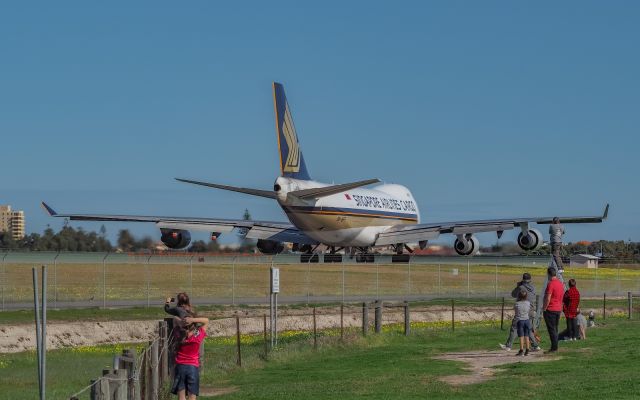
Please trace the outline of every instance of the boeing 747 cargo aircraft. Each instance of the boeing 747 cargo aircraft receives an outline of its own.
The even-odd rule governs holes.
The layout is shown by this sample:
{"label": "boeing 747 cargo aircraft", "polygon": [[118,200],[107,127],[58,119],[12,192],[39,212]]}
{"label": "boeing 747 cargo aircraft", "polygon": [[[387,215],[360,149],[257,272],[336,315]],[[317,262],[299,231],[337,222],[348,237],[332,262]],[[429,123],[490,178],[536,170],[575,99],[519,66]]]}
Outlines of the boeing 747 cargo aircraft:
{"label": "boeing 747 cargo aircraft", "polygon": [[[496,232],[499,238],[505,230],[519,229],[518,244],[523,250],[533,250],[543,245],[543,235],[531,225],[551,223],[553,217],[521,217],[486,220],[439,222],[422,222],[416,201],[408,187],[395,184],[381,184],[378,178],[334,185],[314,181],[307,169],[283,86],[274,82],[273,89],[276,131],[280,158],[280,176],[276,178],[272,190],[253,189],[177,178],[181,182],[268,198],[278,202],[288,219],[289,223],[231,219],[87,214],[59,214],[43,202],[43,207],[52,216],[81,221],[118,221],[155,223],[160,230],[162,242],[170,249],[185,249],[191,241],[190,231],[207,231],[215,237],[239,228],[250,239],[257,239],[257,248],[264,254],[276,254],[283,251],[285,243],[291,243],[294,251],[312,254],[319,245],[325,244],[332,253],[343,250],[350,254],[365,254],[377,247],[392,246],[397,254],[412,250],[407,244],[416,242],[421,249],[426,247],[429,240],[433,240],[444,234],[451,234],[455,237],[454,248],[459,255],[473,255],[479,250],[479,243],[475,234],[481,232]],[[606,219],[609,205],[600,216],[559,217],[563,223],[598,223]]]}

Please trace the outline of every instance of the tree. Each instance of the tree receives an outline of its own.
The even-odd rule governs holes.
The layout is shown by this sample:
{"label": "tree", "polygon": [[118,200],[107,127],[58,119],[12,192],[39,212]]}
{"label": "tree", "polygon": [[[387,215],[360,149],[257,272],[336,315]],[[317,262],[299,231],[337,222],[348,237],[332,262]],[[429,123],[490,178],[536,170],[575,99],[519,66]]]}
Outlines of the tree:
{"label": "tree", "polygon": [[126,252],[131,251],[135,248],[136,242],[135,244],[135,239],[128,229],[121,229],[118,234],[117,245],[121,250]]}

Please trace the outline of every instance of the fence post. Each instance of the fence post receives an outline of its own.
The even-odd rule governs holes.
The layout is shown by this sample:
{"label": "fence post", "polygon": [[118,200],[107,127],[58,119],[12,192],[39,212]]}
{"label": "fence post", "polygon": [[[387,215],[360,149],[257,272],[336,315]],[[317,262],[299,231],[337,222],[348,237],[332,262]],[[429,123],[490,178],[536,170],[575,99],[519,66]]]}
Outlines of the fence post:
{"label": "fence post", "polygon": [[375,311],[375,333],[379,333],[381,332],[382,320],[382,307],[383,303],[379,300],[376,300]]}
{"label": "fence post", "polygon": [[407,337],[410,333],[410,325],[409,302],[405,300],[404,305],[404,333]]}
{"label": "fence post", "polygon": [[158,373],[159,347],[159,340],[153,340],[151,347],[151,391],[150,389],[152,399],[158,399],[159,391],[159,377]]}
{"label": "fence post", "polygon": [[127,380],[128,378],[127,387],[127,400],[139,400],[139,388],[137,388],[137,383],[134,378],[137,372],[136,369],[136,360],[137,362],[136,352],[134,348],[131,349],[123,350],[123,356],[127,359],[124,365],[127,372]]}
{"label": "fence post", "polygon": [[452,331],[455,331],[455,299],[452,298],[451,303],[451,325]]}
{"label": "fence post", "polygon": [[165,320],[159,322],[160,342],[161,346],[160,369],[161,372],[160,377],[160,382],[161,386],[166,380],[169,375],[168,348],[168,326]]}
{"label": "fence post", "polygon": [[267,313],[263,314],[263,330],[264,350],[264,356],[266,360],[268,353],[267,331],[266,314]]}
{"label": "fence post", "polygon": [[362,332],[363,336],[367,336],[368,326],[368,307],[367,302],[363,302],[362,308],[363,306],[362,325]]}
{"label": "fence post", "polygon": [[240,325],[239,316],[240,315],[236,314],[236,336],[237,356],[237,364],[238,366],[242,366],[241,353],[241,342]]}
{"label": "fence post", "polygon": [[172,343],[174,339],[173,333],[174,325],[174,317],[170,317],[164,319],[167,329],[167,345],[166,349],[167,355],[167,373],[170,381],[172,381],[174,374],[175,364],[174,366],[175,360],[175,356],[173,352]]}
{"label": "fence post", "polygon": [[632,317],[632,296],[631,292],[628,292],[628,319],[631,319]]}
{"label": "fence post", "polygon": [[344,304],[341,304],[340,311],[340,338],[342,342],[344,339]]}
{"label": "fence post", "polygon": [[501,310],[500,329],[503,330],[504,330],[504,320],[505,302],[505,297],[502,297]]}
{"label": "fence post", "polygon": [[606,318],[606,293],[607,292],[603,293],[603,320],[607,319]]}
{"label": "fence post", "polygon": [[102,400],[110,400],[111,398],[110,382],[108,378],[111,371],[107,369],[102,371],[103,376],[99,383],[97,384],[98,388],[97,399]]}
{"label": "fence post", "polygon": [[127,370],[123,369],[119,369],[114,371],[112,385],[113,389],[112,391],[113,395],[112,400],[127,400],[128,389],[127,380]]}
{"label": "fence post", "polygon": [[314,345],[314,349],[317,349],[317,327],[316,312],[316,308],[314,305],[313,310],[313,333]]}
{"label": "fence post", "polygon": [[34,308],[36,331],[36,347],[38,370],[39,396],[42,394],[42,377],[41,358],[42,346],[40,313],[39,306],[39,301],[38,276],[38,272],[36,267],[32,267],[33,290],[34,296]]}

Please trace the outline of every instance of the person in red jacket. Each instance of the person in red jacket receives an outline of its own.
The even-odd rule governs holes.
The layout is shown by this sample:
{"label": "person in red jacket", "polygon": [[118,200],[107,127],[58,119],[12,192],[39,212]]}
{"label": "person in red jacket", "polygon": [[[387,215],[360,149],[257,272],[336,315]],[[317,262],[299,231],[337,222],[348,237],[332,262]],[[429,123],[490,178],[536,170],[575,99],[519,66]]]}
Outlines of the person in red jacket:
{"label": "person in red jacket", "polygon": [[543,315],[551,341],[551,347],[549,351],[547,351],[552,353],[558,351],[558,327],[560,316],[562,309],[562,303],[564,292],[564,286],[559,279],[558,281],[556,268],[550,266],[547,271],[549,280],[546,288],[543,306]]}
{"label": "person in red jacket", "polygon": [[563,311],[566,319],[567,325],[568,340],[577,340],[580,336],[576,317],[577,317],[580,300],[580,294],[577,288],[575,279],[568,280],[569,288],[564,294],[563,299]]}

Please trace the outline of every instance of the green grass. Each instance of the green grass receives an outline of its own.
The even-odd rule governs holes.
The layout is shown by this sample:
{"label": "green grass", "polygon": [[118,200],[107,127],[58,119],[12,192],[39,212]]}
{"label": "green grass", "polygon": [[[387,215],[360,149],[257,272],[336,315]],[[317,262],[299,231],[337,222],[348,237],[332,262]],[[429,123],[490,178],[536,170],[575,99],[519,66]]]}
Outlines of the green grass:
{"label": "green grass", "polygon": [[[640,382],[637,378],[640,365],[640,322],[611,317],[597,328],[588,330],[588,340],[561,344],[561,360],[541,363],[506,365],[493,380],[465,387],[453,388],[437,380],[439,376],[465,373],[461,363],[431,359],[435,355],[453,351],[485,349],[494,350],[507,334],[498,329],[495,321],[467,324],[458,323],[454,333],[443,323],[416,323],[412,325],[412,335],[404,338],[399,325],[385,326],[382,335],[371,334],[362,339],[357,328],[347,331],[344,342],[340,341],[338,329],[320,332],[317,351],[313,349],[313,338],[309,332],[281,332],[279,348],[270,353],[266,361],[263,354],[262,336],[242,336],[243,367],[236,367],[234,338],[208,338],[201,382],[202,387],[237,387],[238,391],[221,397],[229,399],[344,399],[365,397],[375,399],[403,398],[515,399],[548,398],[568,399],[591,398],[633,398],[640,390]],[[83,388],[105,368],[109,368],[114,354],[119,354],[126,345],[107,345],[48,351],[47,398],[65,398]],[[15,399],[32,399],[37,397],[36,352],[24,352],[15,354],[0,354],[0,398]]]}
{"label": "green grass", "polygon": [[635,398],[640,389],[637,372],[640,367],[640,352],[637,345],[640,338],[639,321],[607,320],[606,325],[588,331],[588,341],[560,343],[562,360],[529,364],[512,364],[505,366],[495,379],[479,384],[455,388],[436,380],[439,376],[465,373],[457,362],[432,360],[432,356],[446,352],[476,349],[496,349],[498,343],[505,339],[506,333],[491,327],[481,326],[457,327],[455,333],[442,329],[414,329],[413,335],[407,338],[397,332],[365,339],[350,339],[346,345],[323,341],[318,351],[297,346],[293,351],[289,345],[273,353],[270,361],[252,360],[247,367],[233,369],[225,373],[208,372],[203,377],[203,384],[221,387],[235,386],[239,391],[222,397],[228,399],[268,399],[275,398],[298,399],[345,399],[354,398],[387,399],[440,399],[517,399],[546,398],[555,399],[608,398]]}

